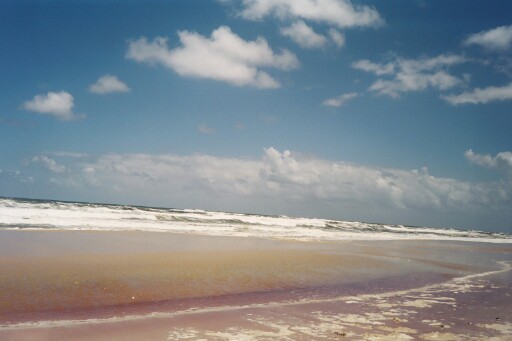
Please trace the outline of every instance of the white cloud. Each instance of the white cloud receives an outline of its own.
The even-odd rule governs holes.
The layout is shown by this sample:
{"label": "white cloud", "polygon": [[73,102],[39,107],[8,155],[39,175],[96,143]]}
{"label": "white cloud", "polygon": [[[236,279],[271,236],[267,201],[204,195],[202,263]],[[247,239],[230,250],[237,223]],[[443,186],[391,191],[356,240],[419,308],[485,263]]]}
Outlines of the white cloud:
{"label": "white cloud", "polygon": [[484,104],[489,102],[496,101],[512,100],[512,83],[501,87],[491,86],[483,89],[477,88],[470,92],[464,92],[460,94],[456,95],[443,96],[442,98],[449,102],[449,103],[453,105],[468,104]]}
{"label": "white cloud", "polygon": [[488,154],[476,154],[470,149],[464,153],[467,160],[477,165],[492,169],[497,169],[503,171],[511,176],[512,176],[512,152],[507,151],[498,153],[495,157]]}
{"label": "white cloud", "polygon": [[337,26],[342,28],[360,26],[375,26],[383,24],[383,20],[375,8],[360,5],[355,7],[349,0],[244,0],[241,15],[246,18],[252,20],[260,20],[267,16],[275,16],[281,19],[303,19]]}
{"label": "white cloud", "polygon": [[395,63],[380,64],[374,63],[366,59],[353,62],[352,66],[353,68],[361,70],[366,72],[370,72],[374,73],[379,76],[386,75],[394,73]]}
{"label": "white cloud", "polygon": [[180,156],[174,155],[120,154],[108,154],[91,161],[77,164],[77,170],[75,174],[75,182],[80,182],[85,186],[92,185],[96,187],[106,186],[107,189],[129,193],[143,189],[147,193],[152,192],[156,197],[164,198],[170,195],[176,196],[201,195],[210,195],[226,193],[243,195],[257,192],[259,162],[255,161],[216,157],[205,155]]}
{"label": "white cloud", "polygon": [[331,28],[329,31],[329,35],[331,39],[337,47],[343,47],[345,44],[345,38],[344,34],[335,29]]}
{"label": "white cloud", "polygon": [[293,23],[291,26],[280,29],[281,34],[290,38],[299,45],[304,48],[318,48],[324,46],[328,40],[322,35],[317,33],[310,27],[301,20]]}
{"label": "white cloud", "polygon": [[115,76],[107,74],[98,79],[96,82],[89,87],[89,90],[94,93],[101,94],[113,93],[120,92],[122,93],[131,91],[130,89],[126,84],[121,81]]}
{"label": "white cloud", "polygon": [[174,49],[169,49],[167,39],[160,37],[156,38],[150,43],[145,37],[131,42],[125,57],[139,62],[160,64],[173,70],[182,76],[212,79],[226,82],[238,86],[244,86],[249,85],[261,88],[276,88],[280,86],[279,82],[259,68],[269,67],[286,70],[298,67],[299,63],[295,55],[284,49],[277,53],[272,50],[264,38],[259,37],[254,41],[247,41],[232,32],[228,26],[222,26],[212,32],[211,37],[206,37],[194,32],[182,31],[178,32],[182,46]]}
{"label": "white cloud", "polygon": [[345,202],[352,201],[366,204],[370,207],[415,208],[423,207],[442,209],[447,207],[454,208],[466,205],[481,205],[487,196],[493,195],[491,189],[451,179],[432,177],[426,170],[418,171],[411,171],[368,167],[316,159],[297,157],[286,151],[281,153],[270,147],[266,152],[263,168],[263,176],[267,181],[275,183],[274,187],[290,196],[307,196],[319,199]]}
{"label": "white cloud", "polygon": [[485,48],[492,50],[504,50],[509,49],[512,45],[512,25],[508,26],[502,26],[489,30],[473,34],[466,38],[463,42],[464,45],[479,45]]}
{"label": "white cloud", "polygon": [[55,160],[47,156],[43,155],[39,156],[37,156],[33,157],[32,162],[33,163],[38,163],[42,165],[45,168],[55,173],[61,173],[65,171],[66,167],[57,163]]}
{"label": "white cloud", "polygon": [[465,57],[458,55],[446,55],[442,54],[432,58],[407,59],[397,58],[391,62],[384,64],[374,63],[366,59],[357,61],[352,64],[353,68],[372,73],[378,76],[387,76],[392,77],[387,79],[379,78],[370,86],[369,90],[395,98],[399,97],[401,93],[413,91],[419,91],[424,90],[430,87],[440,90],[445,90],[465,83],[464,77],[460,78],[450,74],[447,69],[451,66],[467,62]]}
{"label": "white cloud", "polygon": [[354,98],[359,94],[356,93],[347,93],[333,98],[327,99],[323,102],[323,105],[335,107],[340,107],[346,103],[348,101]]}
{"label": "white cloud", "polygon": [[26,110],[48,115],[49,115],[62,120],[71,120],[82,117],[84,115],[75,115],[72,110],[74,105],[74,99],[72,95],[64,91],[58,92],[49,92],[45,95],[36,95],[32,100],[24,102],[22,107]]}

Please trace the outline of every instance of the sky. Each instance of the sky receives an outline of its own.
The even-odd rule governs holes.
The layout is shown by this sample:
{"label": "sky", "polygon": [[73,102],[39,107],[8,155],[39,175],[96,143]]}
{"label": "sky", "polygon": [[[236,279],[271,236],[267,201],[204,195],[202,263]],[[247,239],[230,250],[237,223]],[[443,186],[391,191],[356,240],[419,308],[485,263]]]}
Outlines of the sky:
{"label": "sky", "polygon": [[0,196],[129,204],[336,219],[411,225],[465,228],[512,232],[512,2],[497,0],[416,0],[256,0],[168,1],[1,0],[0,11]]}

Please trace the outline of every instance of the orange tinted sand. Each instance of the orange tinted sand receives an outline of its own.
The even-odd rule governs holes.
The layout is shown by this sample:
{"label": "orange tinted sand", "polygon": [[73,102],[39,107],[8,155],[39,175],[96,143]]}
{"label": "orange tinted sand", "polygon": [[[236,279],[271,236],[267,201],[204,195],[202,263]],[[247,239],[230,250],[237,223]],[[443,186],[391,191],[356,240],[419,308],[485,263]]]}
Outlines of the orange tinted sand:
{"label": "orange tinted sand", "polygon": [[[64,311],[71,313],[86,308],[114,307],[129,304],[158,302],[182,299],[282,290],[355,281],[380,276],[401,271],[397,265],[375,257],[356,254],[349,248],[337,248],[330,244],[317,244],[281,242],[256,240],[251,244],[244,240],[243,249],[238,246],[239,238],[201,237],[152,233],[133,233],[122,235],[115,233],[67,232],[21,232],[34,236],[29,240],[19,241],[15,252],[0,258],[0,271],[3,275],[0,281],[0,319],[14,318],[24,320],[24,314]],[[80,245],[70,248],[70,243],[77,243],[76,237],[86,236],[85,242],[97,244],[97,248],[91,249],[91,245]],[[161,243],[162,239],[171,240],[169,244],[154,248],[148,235],[155,238],[154,242]],[[60,240],[63,247],[42,248],[46,242]],[[175,244],[177,240],[202,242],[186,246]],[[146,244],[137,245],[138,234],[146,238]],[[203,246],[205,239],[211,242],[207,247]],[[33,249],[34,242],[38,243],[38,249]],[[119,238],[126,244],[121,245]]]}
{"label": "orange tinted sand", "polygon": [[[361,336],[368,316],[361,313],[373,314],[378,324],[367,324],[373,328],[396,324],[391,315],[383,318],[385,310],[393,310],[400,316],[399,306],[405,305],[409,309],[430,309],[429,305],[454,308],[445,302],[433,304],[435,296],[395,303],[404,294],[363,305],[350,303],[350,299],[340,300],[340,296],[353,296],[356,303],[361,295],[412,289],[446,281],[454,277],[500,269],[494,260],[511,258],[511,246],[461,243],[399,241],[389,242],[352,242],[324,243],[279,241],[244,238],[212,237],[141,232],[19,231],[0,231],[0,326],[0,339],[124,339],[188,339],[224,339],[261,337],[269,339],[307,339],[308,333],[316,333],[317,338],[329,338],[352,329],[351,333]],[[444,287],[442,297],[454,297],[454,290]],[[52,324],[52,320],[86,320],[86,323],[69,322]],[[421,330],[418,319],[406,328]],[[20,323],[48,321],[41,326]],[[121,319],[111,319],[116,316],[137,316]],[[151,317],[146,315],[153,312],[160,313]],[[488,301],[495,299],[492,294]]]}

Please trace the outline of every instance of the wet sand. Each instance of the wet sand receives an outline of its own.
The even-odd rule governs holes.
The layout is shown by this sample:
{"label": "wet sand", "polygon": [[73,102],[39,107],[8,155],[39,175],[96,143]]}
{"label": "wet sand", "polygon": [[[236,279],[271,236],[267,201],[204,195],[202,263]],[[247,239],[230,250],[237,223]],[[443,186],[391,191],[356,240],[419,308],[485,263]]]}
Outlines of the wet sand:
{"label": "wet sand", "polygon": [[295,340],[324,339],[369,339],[373,338],[443,340],[497,337],[504,340],[512,338],[512,321],[507,312],[512,311],[512,276],[509,268],[512,261],[511,245],[433,241],[317,242],[300,242],[245,238],[214,237],[148,232],[40,231],[0,231],[0,340],[61,340],[74,339],[123,340],[272,339]]}

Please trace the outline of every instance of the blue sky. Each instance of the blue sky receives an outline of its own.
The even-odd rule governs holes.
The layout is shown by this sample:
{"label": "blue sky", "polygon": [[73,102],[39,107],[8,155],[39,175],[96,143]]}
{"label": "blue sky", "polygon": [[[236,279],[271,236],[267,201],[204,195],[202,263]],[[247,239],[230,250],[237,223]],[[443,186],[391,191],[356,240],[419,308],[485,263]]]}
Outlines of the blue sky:
{"label": "blue sky", "polygon": [[3,47],[0,57],[0,196],[8,196],[124,203],[383,222],[512,231],[512,4],[505,1],[351,1],[346,0],[142,1],[5,1],[0,2],[0,41]]}

